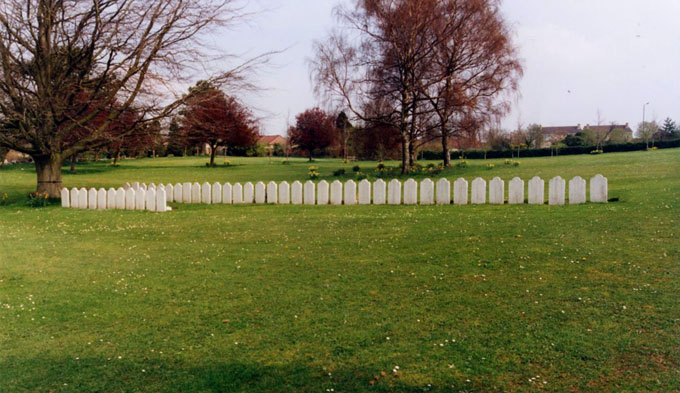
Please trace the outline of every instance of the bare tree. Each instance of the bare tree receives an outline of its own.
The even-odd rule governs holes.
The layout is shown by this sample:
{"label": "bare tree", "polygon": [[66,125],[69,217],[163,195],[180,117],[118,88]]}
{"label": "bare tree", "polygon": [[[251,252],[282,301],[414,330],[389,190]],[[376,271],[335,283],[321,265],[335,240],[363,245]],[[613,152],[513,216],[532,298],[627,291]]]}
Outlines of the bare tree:
{"label": "bare tree", "polygon": [[[216,59],[215,49],[201,45],[206,34],[238,22],[245,16],[235,5],[235,0],[4,0],[0,5],[0,146],[8,147],[29,155],[34,159],[37,172],[38,190],[57,198],[61,188],[61,167],[63,159],[100,146],[102,133],[124,112],[133,109],[141,114],[144,122],[153,122],[164,118],[178,107],[188,97],[173,92],[172,85],[188,82],[186,76],[205,72],[199,67],[209,59]],[[202,77],[216,84],[243,81],[245,72],[263,58],[248,61],[229,71]],[[104,121],[91,123],[102,111],[107,114]]]}

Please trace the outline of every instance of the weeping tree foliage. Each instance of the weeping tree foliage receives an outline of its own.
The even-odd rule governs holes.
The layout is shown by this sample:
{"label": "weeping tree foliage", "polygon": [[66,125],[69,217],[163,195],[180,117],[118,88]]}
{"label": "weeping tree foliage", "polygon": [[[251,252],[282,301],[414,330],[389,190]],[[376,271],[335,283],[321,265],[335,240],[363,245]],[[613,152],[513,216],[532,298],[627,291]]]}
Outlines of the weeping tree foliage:
{"label": "weeping tree foliage", "polygon": [[[132,110],[140,114],[140,122],[157,122],[168,116],[189,97],[173,90],[171,86],[188,82],[210,61],[223,60],[226,55],[201,45],[206,35],[236,23],[244,17],[234,0],[5,0],[0,3],[0,147],[10,148],[31,156],[35,162],[37,174],[37,190],[58,198],[61,188],[61,167],[65,158],[100,147],[109,141],[103,137],[121,115]],[[201,77],[216,85],[231,83],[245,83],[245,73],[263,60],[265,55],[244,62],[232,69]],[[134,128],[121,133],[133,132]]]}

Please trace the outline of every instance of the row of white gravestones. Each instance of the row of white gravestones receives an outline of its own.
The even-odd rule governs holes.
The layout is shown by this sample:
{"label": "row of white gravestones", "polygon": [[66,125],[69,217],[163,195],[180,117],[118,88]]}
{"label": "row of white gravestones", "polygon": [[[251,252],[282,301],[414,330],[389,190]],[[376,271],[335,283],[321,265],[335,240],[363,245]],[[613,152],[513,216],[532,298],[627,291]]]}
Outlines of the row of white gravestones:
{"label": "row of white gravestones", "polygon": [[126,209],[124,210],[146,210],[156,212],[165,212],[172,209],[167,207],[167,196],[165,188],[162,185],[157,188],[139,188],[136,190],[132,188],[127,189],[123,188],[105,190],[104,188],[88,190],[84,188],[79,189],[75,188],[69,190],[65,188],[61,190],[61,201],[62,207],[71,208],[99,210]]}
{"label": "row of white gravestones", "polygon": [[[453,203],[457,205],[476,204],[502,204],[506,203],[505,192],[505,182],[498,176],[488,182],[481,178],[474,179],[470,186],[467,180],[460,178],[453,183],[453,193],[449,179],[442,178],[435,183],[428,178],[419,183],[412,179],[402,183],[397,178],[387,183],[381,179],[373,183],[363,179],[358,185],[352,179],[343,184],[337,180],[329,184],[326,180],[317,183],[310,181],[303,183],[296,181],[291,184],[287,182],[251,183],[240,184],[220,183],[187,183],[164,186],[167,193],[167,202],[183,203],[226,204],[261,204],[330,205],[382,204],[401,205],[430,204],[447,205]],[[548,204],[553,205],[562,205],[566,203],[566,181],[558,176],[549,181]],[[608,202],[608,180],[599,174],[591,179],[590,184],[591,202]],[[528,204],[545,204],[545,181],[539,177],[534,177],[528,183]],[[569,204],[579,204],[586,202],[586,181],[578,176],[569,181]],[[525,182],[516,176],[509,182],[507,202],[511,204],[525,204]],[[156,189],[155,185],[149,185],[148,189]],[[139,190],[143,189],[146,185],[140,185]],[[134,190],[135,184],[130,189]]]}

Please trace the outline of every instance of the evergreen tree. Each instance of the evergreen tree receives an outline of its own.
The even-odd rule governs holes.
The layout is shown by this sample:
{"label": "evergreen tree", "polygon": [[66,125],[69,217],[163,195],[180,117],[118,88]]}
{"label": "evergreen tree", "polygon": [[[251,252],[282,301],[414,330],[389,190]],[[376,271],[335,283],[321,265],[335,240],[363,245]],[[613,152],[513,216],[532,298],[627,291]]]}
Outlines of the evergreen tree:
{"label": "evergreen tree", "polygon": [[672,139],[678,136],[679,131],[677,126],[675,122],[670,118],[666,118],[662,126],[659,131],[660,137],[663,139]]}

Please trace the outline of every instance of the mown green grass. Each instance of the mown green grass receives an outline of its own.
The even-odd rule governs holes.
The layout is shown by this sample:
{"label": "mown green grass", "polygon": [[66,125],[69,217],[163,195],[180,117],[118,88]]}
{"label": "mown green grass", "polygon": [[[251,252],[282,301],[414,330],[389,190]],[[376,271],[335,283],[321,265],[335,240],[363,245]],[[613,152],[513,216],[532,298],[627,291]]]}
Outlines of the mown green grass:
{"label": "mown green grass", "polygon": [[[0,169],[0,193],[9,193],[8,205],[0,208],[0,392],[288,392],[373,392],[604,391],[627,392],[680,391],[680,150],[521,160],[521,167],[506,167],[500,159],[493,170],[484,169],[485,161],[470,161],[470,168],[447,170],[445,177],[514,177],[591,176],[599,172],[609,178],[610,195],[621,201],[604,205],[561,206],[221,206],[181,205],[171,213],[72,210],[55,207],[35,209],[24,206],[25,194],[34,189],[35,176],[30,166]],[[77,174],[65,174],[65,186],[119,186],[126,181],[169,182],[305,180],[308,164],[303,159],[284,166],[277,160],[232,158],[235,167],[204,168],[205,157],[125,161],[119,169],[103,163],[79,166]],[[332,159],[315,162],[326,179],[339,167],[352,168]],[[374,168],[376,163],[361,163],[361,167]]]}

